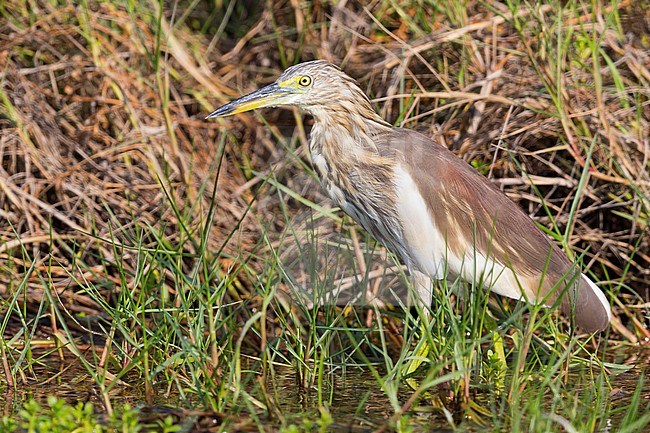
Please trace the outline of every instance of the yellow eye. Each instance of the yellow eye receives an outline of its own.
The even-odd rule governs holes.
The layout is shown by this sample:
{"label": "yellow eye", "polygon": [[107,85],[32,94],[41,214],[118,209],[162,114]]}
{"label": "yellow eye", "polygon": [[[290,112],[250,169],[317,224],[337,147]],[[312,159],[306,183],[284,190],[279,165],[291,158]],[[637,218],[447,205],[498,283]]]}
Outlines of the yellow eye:
{"label": "yellow eye", "polygon": [[298,84],[304,87],[305,87],[309,86],[312,82],[312,81],[311,77],[307,76],[301,76],[298,80]]}

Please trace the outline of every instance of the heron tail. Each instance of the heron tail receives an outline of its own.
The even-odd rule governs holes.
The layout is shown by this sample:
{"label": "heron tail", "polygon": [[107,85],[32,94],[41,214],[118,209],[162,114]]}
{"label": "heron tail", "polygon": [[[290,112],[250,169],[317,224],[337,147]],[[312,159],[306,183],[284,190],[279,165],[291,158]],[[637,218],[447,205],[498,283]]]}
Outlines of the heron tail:
{"label": "heron tail", "polygon": [[582,274],[580,280],[576,285],[576,291],[573,296],[565,296],[562,303],[562,309],[564,313],[570,317],[573,316],[574,322],[579,327],[588,332],[595,332],[602,331],[608,327],[612,316],[609,303],[603,292],[586,276]]}

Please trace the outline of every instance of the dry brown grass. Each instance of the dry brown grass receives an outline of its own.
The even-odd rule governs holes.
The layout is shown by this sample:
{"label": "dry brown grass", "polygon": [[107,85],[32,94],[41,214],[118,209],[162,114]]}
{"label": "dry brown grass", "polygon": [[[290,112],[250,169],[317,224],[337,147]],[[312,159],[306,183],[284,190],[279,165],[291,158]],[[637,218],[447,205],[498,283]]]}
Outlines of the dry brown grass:
{"label": "dry brown grass", "polygon": [[[384,3],[340,2],[338,8],[317,1],[310,7],[296,1],[235,8],[218,37],[214,36],[228,8],[184,10],[185,2],[164,11],[160,33],[156,29],[155,8],[142,16],[106,2],[91,3],[88,8],[71,4],[54,9],[49,2],[31,2],[31,15],[20,2],[6,2],[0,32],[0,292],[8,296],[24,283],[36,306],[46,284],[56,290],[67,310],[99,313],[101,308],[77,292],[79,280],[105,284],[108,299],[119,281],[114,259],[127,269],[135,267],[132,250],[115,250],[112,244],[156,246],[157,240],[141,228],[154,227],[172,246],[182,244],[191,255],[193,243],[182,243],[181,224],[198,237],[211,205],[221,142],[226,146],[217,185],[215,217],[208,237],[210,250],[219,251],[234,230],[219,259],[225,272],[245,259],[255,269],[263,266],[263,254],[252,255],[264,233],[281,233],[285,222],[276,216],[284,209],[296,213],[302,205],[262,184],[270,172],[287,187],[317,202],[323,197],[313,188],[300,164],[306,153],[289,156],[277,138],[303,146],[310,122],[289,111],[264,111],[268,126],[251,113],[217,123],[202,120],[211,108],[274,79],[286,65],[316,58],[331,60],[360,81],[387,119],[430,134],[440,133],[451,148],[491,178],[543,225],[571,226],[568,242],[610,294],[619,294],[614,307],[628,331],[617,328],[628,339],[648,337],[647,318],[650,295],[650,220],[648,23],[636,1],[618,4],[624,35],[602,28],[612,10],[586,11],[577,22],[563,23],[575,33],[569,51],[579,44],[581,32],[596,39],[614,65],[594,64],[588,46],[582,56],[552,59],[545,30],[552,31],[553,15],[548,7],[532,11],[524,7],[514,13],[525,25],[518,31],[508,10],[494,11],[475,1],[453,18],[443,11],[428,16],[429,32],[421,28],[417,9],[398,10]],[[592,142],[589,176],[573,221],[568,218]],[[178,204],[181,213],[175,213],[169,199]],[[189,273],[193,265],[190,257],[184,264]],[[547,89],[557,90],[554,103]],[[614,91],[620,81],[626,93]]]}

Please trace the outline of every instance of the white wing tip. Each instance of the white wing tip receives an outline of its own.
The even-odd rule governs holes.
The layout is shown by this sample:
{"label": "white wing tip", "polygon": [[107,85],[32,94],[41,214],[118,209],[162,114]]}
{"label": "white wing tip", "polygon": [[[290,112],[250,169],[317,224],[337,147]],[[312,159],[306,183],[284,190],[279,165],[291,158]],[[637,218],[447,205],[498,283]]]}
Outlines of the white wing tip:
{"label": "white wing tip", "polygon": [[597,296],[606,312],[607,312],[608,322],[611,321],[612,316],[611,309],[609,302],[602,290],[594,283],[584,274],[582,274],[582,277]]}

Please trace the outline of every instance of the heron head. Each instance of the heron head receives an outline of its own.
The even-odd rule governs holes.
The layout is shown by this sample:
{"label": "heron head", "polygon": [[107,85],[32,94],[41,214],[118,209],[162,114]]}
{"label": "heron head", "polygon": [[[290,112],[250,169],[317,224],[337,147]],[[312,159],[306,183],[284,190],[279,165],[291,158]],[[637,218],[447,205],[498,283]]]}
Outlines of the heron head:
{"label": "heron head", "polygon": [[260,89],[245,95],[217,109],[205,118],[223,117],[265,107],[288,106],[297,106],[308,110],[312,106],[322,106],[339,102],[343,99],[355,100],[361,98],[367,101],[367,98],[357,86],[355,81],[344,73],[337,67],[325,61],[317,60],[299,64],[286,69],[275,82]]}

